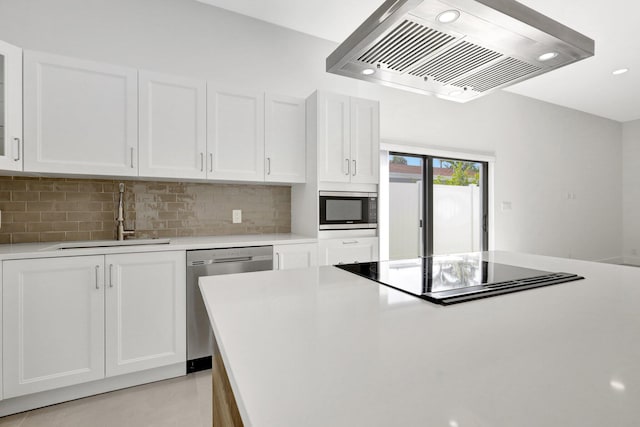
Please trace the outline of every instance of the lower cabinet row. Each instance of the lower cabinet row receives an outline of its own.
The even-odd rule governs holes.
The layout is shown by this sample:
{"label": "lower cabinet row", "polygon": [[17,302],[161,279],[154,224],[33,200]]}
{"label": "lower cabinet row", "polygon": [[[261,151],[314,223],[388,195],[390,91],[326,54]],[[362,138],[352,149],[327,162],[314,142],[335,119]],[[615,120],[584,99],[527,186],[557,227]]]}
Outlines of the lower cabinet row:
{"label": "lower cabinet row", "polygon": [[378,259],[378,237],[361,237],[359,238],[331,239],[323,239],[319,240],[318,244],[305,244],[277,245],[273,247],[274,266],[274,270],[280,270],[298,268],[304,268],[316,265],[331,265],[373,261]]}
{"label": "lower cabinet row", "polygon": [[[185,251],[158,252],[62,257],[3,261],[1,265],[2,291],[0,298],[2,308],[1,375],[0,399],[7,399],[139,371],[185,362],[186,350]],[[274,245],[274,269],[279,270],[375,260],[378,255],[377,238],[323,239],[317,244]]]}
{"label": "lower cabinet row", "polygon": [[3,399],[10,398],[186,361],[185,320],[185,251],[170,252],[83,256],[5,261],[3,265]]}

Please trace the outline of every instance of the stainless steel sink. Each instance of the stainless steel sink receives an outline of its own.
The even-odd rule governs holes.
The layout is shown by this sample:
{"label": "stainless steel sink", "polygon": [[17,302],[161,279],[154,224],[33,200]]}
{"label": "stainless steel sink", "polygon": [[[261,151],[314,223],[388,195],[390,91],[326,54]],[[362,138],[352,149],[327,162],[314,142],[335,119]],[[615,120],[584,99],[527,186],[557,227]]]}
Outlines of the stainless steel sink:
{"label": "stainless steel sink", "polygon": [[83,242],[73,242],[61,243],[48,248],[46,250],[57,250],[76,249],[87,248],[110,247],[128,246],[147,245],[161,245],[170,244],[170,239],[166,238],[161,239],[133,239],[120,241],[116,240],[91,241]]}

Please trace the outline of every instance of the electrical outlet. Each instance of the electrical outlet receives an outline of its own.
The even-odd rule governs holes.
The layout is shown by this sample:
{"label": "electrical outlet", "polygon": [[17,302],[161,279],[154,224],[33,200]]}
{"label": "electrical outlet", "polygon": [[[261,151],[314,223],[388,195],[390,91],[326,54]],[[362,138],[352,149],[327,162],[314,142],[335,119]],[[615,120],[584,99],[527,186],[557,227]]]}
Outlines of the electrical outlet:
{"label": "electrical outlet", "polygon": [[235,225],[236,224],[242,223],[242,211],[240,210],[232,210],[232,221]]}
{"label": "electrical outlet", "polygon": [[636,256],[637,254],[637,250],[635,249],[631,249],[631,255],[632,255]]}

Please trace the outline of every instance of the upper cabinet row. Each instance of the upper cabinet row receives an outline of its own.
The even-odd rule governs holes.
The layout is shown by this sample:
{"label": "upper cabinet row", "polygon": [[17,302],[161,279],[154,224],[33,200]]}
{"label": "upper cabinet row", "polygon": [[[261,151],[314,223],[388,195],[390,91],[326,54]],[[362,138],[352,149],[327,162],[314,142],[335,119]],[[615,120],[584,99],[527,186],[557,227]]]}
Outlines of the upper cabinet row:
{"label": "upper cabinet row", "polygon": [[[160,74],[36,52],[24,52],[24,171],[29,172],[198,179],[209,179],[295,183],[305,181],[305,100],[246,90],[231,90],[199,80]],[[4,143],[5,151],[13,145]]]}

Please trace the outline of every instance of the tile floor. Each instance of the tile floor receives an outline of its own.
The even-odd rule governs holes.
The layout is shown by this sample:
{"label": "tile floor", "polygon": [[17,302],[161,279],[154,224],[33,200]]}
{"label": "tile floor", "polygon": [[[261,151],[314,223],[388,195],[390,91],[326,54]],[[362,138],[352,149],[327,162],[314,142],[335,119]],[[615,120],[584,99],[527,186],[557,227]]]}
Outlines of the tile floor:
{"label": "tile floor", "polygon": [[47,407],[6,417],[0,418],[0,427],[155,427],[212,427],[211,396],[211,371],[207,370],[177,378],[129,388]]}

